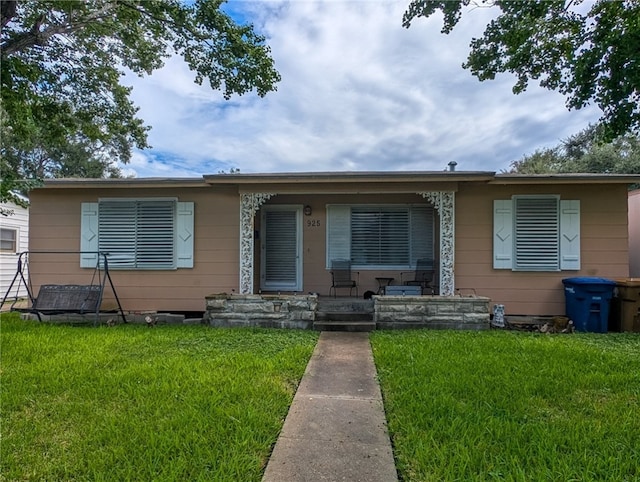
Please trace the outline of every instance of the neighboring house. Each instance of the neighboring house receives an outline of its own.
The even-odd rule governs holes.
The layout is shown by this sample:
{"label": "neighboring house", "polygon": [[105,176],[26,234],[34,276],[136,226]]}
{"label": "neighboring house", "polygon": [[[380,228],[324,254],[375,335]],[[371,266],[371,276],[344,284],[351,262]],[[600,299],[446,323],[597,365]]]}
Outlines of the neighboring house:
{"label": "neighboring house", "polygon": [[[29,228],[29,210],[13,203],[1,203],[0,208],[10,214],[6,216],[0,214],[0,300],[5,296],[13,280],[17,270],[18,254],[28,250]],[[11,298],[26,296],[27,292],[24,283],[20,283],[16,282],[9,294]]]}
{"label": "neighboring house", "polygon": [[629,251],[630,255],[629,274],[631,277],[640,278],[640,189],[629,192],[629,209],[628,213],[629,233]]}
{"label": "neighboring house", "polygon": [[83,255],[32,257],[30,268],[34,287],[46,283],[89,283],[96,260],[93,251],[108,252],[112,277],[124,310],[204,311],[206,295],[217,293],[315,292],[326,296],[331,285],[330,262],[337,257],[351,259],[354,270],[359,272],[359,293],[378,290],[376,277],[392,277],[397,285],[403,273],[415,268],[417,259],[432,258],[438,274],[436,284],[441,295],[474,292],[490,298],[492,303],[503,304],[508,314],[550,315],[565,314],[562,278],[580,276],[616,278],[629,276],[627,185],[640,181],[640,175],[514,175],[485,172],[446,171],[442,172],[346,172],[275,174],[220,174],[191,179],[50,180],[31,192],[30,249],[84,251]]}

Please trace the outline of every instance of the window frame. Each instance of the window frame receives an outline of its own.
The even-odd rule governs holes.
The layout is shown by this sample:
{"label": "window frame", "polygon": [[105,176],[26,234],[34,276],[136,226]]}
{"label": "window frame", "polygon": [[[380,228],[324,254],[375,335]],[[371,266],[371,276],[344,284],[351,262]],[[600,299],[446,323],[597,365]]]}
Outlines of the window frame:
{"label": "window frame", "polygon": [[[166,257],[163,263],[140,264],[139,258],[135,257],[135,264],[120,265],[109,256],[110,269],[123,270],[146,271],[171,270],[183,268],[193,268],[194,262],[194,225],[195,205],[192,201],[181,202],[175,197],[135,197],[110,197],[108,198],[99,198],[97,202],[81,202],[81,246],[80,267],[85,268],[95,268],[98,262],[98,253],[100,249],[100,235],[101,231],[100,214],[100,203],[130,202],[141,203],[167,202],[172,203],[172,218],[170,230],[172,230],[171,243],[172,254],[170,264]],[[155,254],[153,247],[153,222],[146,226],[147,253],[152,256],[146,260],[152,259]],[[133,243],[141,243],[140,239],[136,238]],[[147,218],[153,221],[152,216]],[[126,250],[122,251],[126,254]]]}
{"label": "window frame", "polygon": [[[171,270],[176,269],[177,208],[177,198],[100,198],[98,204],[98,251],[111,252],[107,257],[110,269],[151,271],[156,270]],[[114,214],[122,220],[124,215],[130,215],[134,217],[133,224],[129,223],[120,225],[116,228],[122,233],[125,227],[132,231],[128,235],[120,234],[121,240],[117,240],[118,234],[114,233],[111,243],[124,242],[131,243],[131,250],[116,250],[113,254],[114,248],[102,245],[109,242],[105,240],[107,227],[103,228],[103,224],[107,225],[110,220],[101,218],[102,212],[106,210],[107,205],[115,206],[118,204],[124,205],[126,204],[133,205],[133,210],[128,213],[124,212]],[[153,220],[152,214],[144,210],[153,209],[155,203],[157,209],[163,204],[171,210],[171,217],[170,226],[158,223],[157,234],[166,242],[157,244],[159,246],[166,245],[169,238],[171,239],[170,244],[171,256],[162,256],[161,261],[145,261],[154,245],[147,240],[153,233],[149,225]],[[122,256],[133,256],[132,261],[122,260]],[[170,231],[169,235],[161,231]]]}
{"label": "window frame", "polygon": [[[0,252],[4,254],[16,254],[18,251],[19,235],[20,237],[19,229],[15,227],[2,227],[0,230]],[[13,232],[13,239],[5,239],[2,232]],[[12,248],[4,248],[2,244],[8,241],[12,241]]]}
{"label": "window frame", "polygon": [[[507,199],[493,199],[493,268],[498,270],[507,269],[516,272],[555,272],[580,270],[581,262],[581,240],[580,236],[581,226],[580,200],[567,200],[556,194],[536,194],[532,195],[514,195]],[[533,209],[526,214],[532,217],[524,230],[525,234],[524,241],[530,244],[523,249],[529,249],[528,263],[519,263],[518,257],[522,254],[519,246],[518,223],[524,222],[519,217],[518,200],[552,200],[555,204],[555,213],[550,217],[533,204]],[[538,266],[531,257],[538,249],[548,253],[550,249],[555,249],[555,262],[545,264],[543,256]],[[541,233],[540,244],[537,247],[536,233]],[[528,229],[529,239],[525,238]],[[552,219],[555,215],[555,227]]]}

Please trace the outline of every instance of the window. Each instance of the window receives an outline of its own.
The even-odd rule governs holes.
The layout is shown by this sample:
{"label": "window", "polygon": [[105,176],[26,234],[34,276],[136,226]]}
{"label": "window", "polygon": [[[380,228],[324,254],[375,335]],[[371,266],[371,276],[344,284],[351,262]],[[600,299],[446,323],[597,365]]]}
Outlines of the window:
{"label": "window", "polygon": [[0,228],[0,251],[4,252],[17,253],[17,229]]}
{"label": "window", "polygon": [[169,199],[106,199],[96,203],[84,203],[82,217],[81,266],[86,267],[95,267],[97,260],[96,251],[108,253],[109,267],[119,269],[173,269],[193,266],[193,203],[184,203]]}
{"label": "window", "polygon": [[332,259],[350,259],[355,268],[386,269],[407,269],[414,265],[419,258],[433,258],[433,210],[431,206],[422,205],[331,205],[328,208],[328,220],[327,265],[329,267]]}
{"label": "window", "polygon": [[576,270],[580,269],[580,202],[572,200],[562,200],[557,196],[514,196],[509,200],[494,200],[494,269],[511,269],[515,271],[545,271]]}

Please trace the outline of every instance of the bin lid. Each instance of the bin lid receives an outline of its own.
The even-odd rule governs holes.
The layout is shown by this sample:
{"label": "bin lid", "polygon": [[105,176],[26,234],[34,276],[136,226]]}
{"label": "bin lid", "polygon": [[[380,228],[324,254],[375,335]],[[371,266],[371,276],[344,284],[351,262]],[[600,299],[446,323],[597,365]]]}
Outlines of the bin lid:
{"label": "bin lid", "polygon": [[634,287],[640,287],[640,278],[619,278],[615,280],[617,286]]}
{"label": "bin lid", "polygon": [[574,277],[570,278],[566,278],[562,280],[563,284],[576,285],[614,285],[617,283],[614,281],[609,279],[596,277]]}

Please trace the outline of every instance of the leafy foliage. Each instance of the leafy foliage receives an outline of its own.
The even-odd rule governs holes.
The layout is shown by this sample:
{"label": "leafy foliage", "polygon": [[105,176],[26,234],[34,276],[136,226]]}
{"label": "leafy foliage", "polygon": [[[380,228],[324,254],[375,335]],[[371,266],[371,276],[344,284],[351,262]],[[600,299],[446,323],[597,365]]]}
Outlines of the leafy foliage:
{"label": "leafy foliage", "polygon": [[[481,81],[495,78],[496,74],[507,72],[514,73],[517,79],[512,91],[517,94],[525,91],[530,80],[538,80],[541,86],[558,91],[566,96],[568,109],[579,109],[594,101],[604,113],[601,119],[605,139],[611,140],[627,132],[640,130],[640,8],[640,2],[599,0],[583,5],[581,0],[493,1],[482,0],[476,5],[495,6],[501,13],[488,24],[482,37],[471,40],[469,57],[463,67],[469,69]],[[403,23],[406,28],[418,17],[429,17],[439,10],[444,16],[443,33],[450,33],[472,0],[445,1],[413,0],[404,15]]]}
{"label": "leafy foliage", "polygon": [[223,0],[198,0],[191,2],[176,0],[124,0],[116,2],[105,0],[14,0],[1,3],[1,72],[2,160],[3,192],[9,192],[19,178],[74,176],[120,176],[115,162],[128,162],[133,147],[147,148],[147,130],[129,96],[131,89],[118,83],[125,68],[139,75],[148,75],[163,65],[163,60],[174,54],[181,55],[195,74],[195,81],[200,84],[206,80],[212,89],[221,90],[225,98],[255,90],[261,96],[274,89],[279,77],[264,38],[255,33],[252,25],[238,25],[220,9]]}
{"label": "leafy foliage", "polygon": [[556,147],[539,150],[532,154],[520,160],[512,162],[510,172],[524,174],[571,173],[601,173],[624,174],[640,174],[640,137],[630,134],[626,134],[618,137],[609,143],[600,143],[599,127],[591,126],[586,129],[564,140]]}

